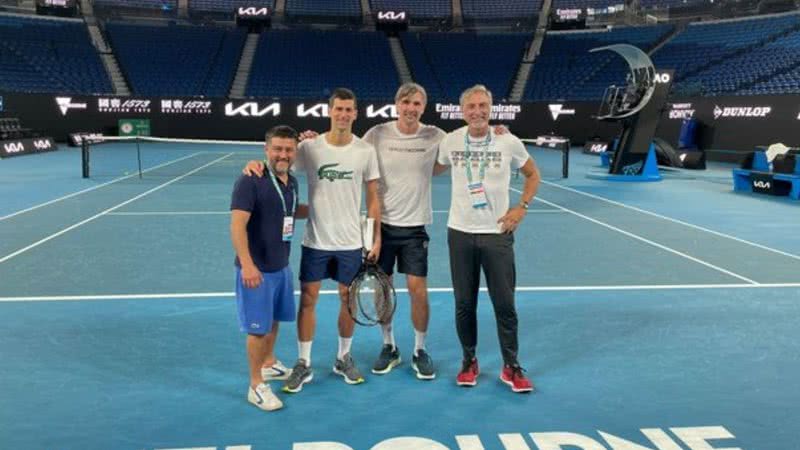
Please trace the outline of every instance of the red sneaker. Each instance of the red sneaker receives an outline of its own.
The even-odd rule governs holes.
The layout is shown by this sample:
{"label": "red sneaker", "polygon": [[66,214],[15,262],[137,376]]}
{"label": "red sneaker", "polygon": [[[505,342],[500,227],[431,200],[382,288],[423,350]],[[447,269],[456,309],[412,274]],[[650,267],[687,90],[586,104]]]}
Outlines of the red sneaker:
{"label": "red sneaker", "polygon": [[534,387],[531,381],[523,374],[524,370],[519,365],[510,366],[506,365],[503,369],[500,378],[502,382],[510,386],[513,392],[522,393],[534,391]]}
{"label": "red sneaker", "polygon": [[479,369],[477,360],[478,359],[474,358],[470,361],[466,360],[463,361],[461,370],[457,376],[457,384],[460,386],[464,386],[471,387],[477,385],[477,378],[479,374]]}

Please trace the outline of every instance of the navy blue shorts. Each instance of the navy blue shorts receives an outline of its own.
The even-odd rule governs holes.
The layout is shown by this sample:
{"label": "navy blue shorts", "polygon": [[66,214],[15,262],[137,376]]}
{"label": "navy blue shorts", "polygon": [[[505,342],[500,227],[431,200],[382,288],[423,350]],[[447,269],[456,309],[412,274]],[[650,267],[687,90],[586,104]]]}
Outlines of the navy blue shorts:
{"label": "navy blue shorts", "polygon": [[345,285],[349,285],[357,274],[362,264],[362,249],[336,251],[320,250],[302,246],[301,262],[300,267],[300,282],[314,282],[329,278]]}
{"label": "navy blue shorts", "polygon": [[396,263],[398,272],[419,277],[427,277],[428,269],[428,247],[429,237],[424,226],[402,227],[385,224],[381,224],[382,244],[378,262],[382,270],[388,275],[392,275]]}
{"label": "navy blue shorts", "polygon": [[292,275],[292,270],[288,266],[283,269],[273,272],[262,272],[263,279],[261,284],[255,288],[248,288],[243,285],[241,274],[241,269],[237,267],[236,272],[236,296],[240,327],[243,332],[256,335],[263,335],[271,332],[274,321],[294,321],[296,313]]}

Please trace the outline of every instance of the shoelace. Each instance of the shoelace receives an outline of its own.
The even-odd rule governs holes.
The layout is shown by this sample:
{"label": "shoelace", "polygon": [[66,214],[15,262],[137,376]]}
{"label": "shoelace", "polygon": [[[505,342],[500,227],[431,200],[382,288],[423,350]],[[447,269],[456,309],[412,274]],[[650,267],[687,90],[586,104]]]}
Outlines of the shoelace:
{"label": "shoelace", "polygon": [[525,377],[523,373],[527,371],[523,368],[519,366],[511,366],[512,374],[512,379],[520,378],[524,378]]}

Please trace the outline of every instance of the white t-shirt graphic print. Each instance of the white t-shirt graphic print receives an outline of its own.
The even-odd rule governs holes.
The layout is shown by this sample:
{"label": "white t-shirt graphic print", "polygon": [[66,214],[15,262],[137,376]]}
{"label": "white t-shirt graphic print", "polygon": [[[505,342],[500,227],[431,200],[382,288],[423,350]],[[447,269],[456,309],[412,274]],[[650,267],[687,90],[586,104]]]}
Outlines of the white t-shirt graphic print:
{"label": "white t-shirt graphic print", "polygon": [[370,128],[362,139],[376,148],[381,175],[380,188],[382,199],[382,222],[390,225],[407,227],[426,225],[432,223],[431,181],[433,168],[436,158],[436,147],[446,133],[437,127],[422,124],[415,134],[403,134],[398,130],[396,120]]}
{"label": "white t-shirt graphic print", "polygon": [[[496,135],[490,129],[490,138],[487,145],[486,137],[469,139],[469,161],[466,160],[467,151],[465,139],[468,127],[463,127],[448,134],[440,144],[437,159],[440,164],[451,166],[452,194],[451,206],[449,212],[448,227],[467,233],[501,233],[501,224],[497,223],[498,219],[507,213],[509,205],[509,189],[512,170],[521,168],[530,157],[521,141],[511,134]],[[480,181],[480,162],[482,158],[486,161],[485,175],[482,181],[485,189],[488,204],[481,208],[474,208],[468,189],[467,164],[471,164],[472,182]]]}
{"label": "white t-shirt graphic print", "polygon": [[350,144],[343,146],[329,145],[325,139],[326,133],[315,138],[301,142],[298,148],[294,169],[307,173],[309,216],[303,241],[304,246],[321,250],[353,250],[362,248],[360,225],[360,214],[364,182],[380,178],[377,156],[374,148],[359,138],[354,136]]}

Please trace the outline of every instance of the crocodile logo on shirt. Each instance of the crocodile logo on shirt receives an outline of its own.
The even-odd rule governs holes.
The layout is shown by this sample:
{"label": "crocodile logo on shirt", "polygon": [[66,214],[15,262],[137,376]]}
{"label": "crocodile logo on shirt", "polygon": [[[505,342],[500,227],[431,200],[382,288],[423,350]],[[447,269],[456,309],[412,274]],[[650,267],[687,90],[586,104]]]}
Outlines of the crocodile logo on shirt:
{"label": "crocodile logo on shirt", "polygon": [[333,169],[339,165],[338,162],[333,164],[327,164],[323,165],[319,168],[317,173],[320,180],[326,179],[332,182],[336,180],[352,180],[353,171],[341,171]]}

